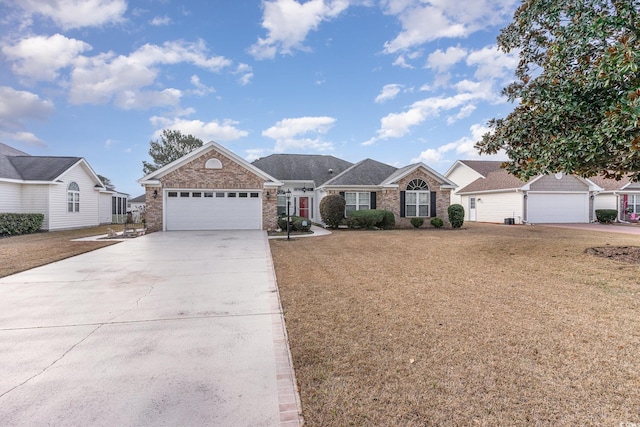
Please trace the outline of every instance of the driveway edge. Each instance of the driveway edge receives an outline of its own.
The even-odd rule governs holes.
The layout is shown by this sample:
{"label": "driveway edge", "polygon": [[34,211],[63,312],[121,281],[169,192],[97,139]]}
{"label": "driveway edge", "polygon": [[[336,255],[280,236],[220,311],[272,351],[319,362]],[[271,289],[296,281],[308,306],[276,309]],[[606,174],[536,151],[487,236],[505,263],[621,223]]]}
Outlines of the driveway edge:
{"label": "driveway edge", "polygon": [[265,232],[265,240],[266,250],[269,255],[269,268],[271,272],[270,277],[273,286],[275,297],[273,301],[271,320],[272,324],[273,341],[276,364],[276,369],[280,422],[280,427],[301,427],[304,423],[302,411],[301,401],[297,386],[292,356],[290,350],[289,343],[281,300],[272,256],[268,239]]}

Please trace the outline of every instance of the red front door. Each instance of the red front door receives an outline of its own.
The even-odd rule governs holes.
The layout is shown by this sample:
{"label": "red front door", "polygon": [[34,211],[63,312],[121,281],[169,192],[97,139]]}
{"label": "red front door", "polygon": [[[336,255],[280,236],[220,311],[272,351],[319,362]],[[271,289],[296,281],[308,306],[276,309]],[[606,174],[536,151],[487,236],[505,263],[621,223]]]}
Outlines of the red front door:
{"label": "red front door", "polygon": [[299,200],[299,215],[300,217],[309,218],[309,197],[300,197]]}

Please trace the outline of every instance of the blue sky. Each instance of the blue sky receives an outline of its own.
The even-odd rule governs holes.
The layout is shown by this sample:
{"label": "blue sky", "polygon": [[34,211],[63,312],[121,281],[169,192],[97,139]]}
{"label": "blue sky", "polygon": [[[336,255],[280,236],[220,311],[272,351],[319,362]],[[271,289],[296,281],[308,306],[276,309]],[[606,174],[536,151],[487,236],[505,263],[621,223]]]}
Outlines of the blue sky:
{"label": "blue sky", "polygon": [[158,139],[162,129],[177,129],[206,141],[214,140],[249,161],[274,153],[330,154],[352,162],[370,158],[399,167],[422,161],[443,174],[457,159],[479,158],[473,146],[486,129],[488,119],[505,116],[514,108],[499,93],[512,79],[518,56],[497,51],[496,36],[510,21],[520,0],[229,0],[181,2],[170,0],[0,0],[0,141],[33,155],[84,156],[97,173],[108,177],[118,190],[134,196],[141,194],[142,160],[148,160],[149,141]]}

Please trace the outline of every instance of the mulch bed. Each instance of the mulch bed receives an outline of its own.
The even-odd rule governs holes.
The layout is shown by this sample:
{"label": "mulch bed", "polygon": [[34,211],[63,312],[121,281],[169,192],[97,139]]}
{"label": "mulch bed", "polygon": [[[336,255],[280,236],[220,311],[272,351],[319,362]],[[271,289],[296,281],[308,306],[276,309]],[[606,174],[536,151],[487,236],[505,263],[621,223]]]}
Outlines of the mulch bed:
{"label": "mulch bed", "polygon": [[585,253],[596,256],[634,264],[640,264],[640,247],[632,246],[603,246],[601,247],[594,247],[586,249]]}

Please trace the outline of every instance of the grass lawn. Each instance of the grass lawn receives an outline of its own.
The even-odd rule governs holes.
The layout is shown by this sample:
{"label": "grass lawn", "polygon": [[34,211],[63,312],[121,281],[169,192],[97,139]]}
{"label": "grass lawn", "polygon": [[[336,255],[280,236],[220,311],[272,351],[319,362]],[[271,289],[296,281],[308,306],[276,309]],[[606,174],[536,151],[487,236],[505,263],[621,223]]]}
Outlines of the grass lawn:
{"label": "grass lawn", "polygon": [[5,237],[0,238],[0,277],[4,277],[12,274],[73,256],[109,245],[117,242],[108,240],[84,242],[73,242],[72,239],[107,234],[109,227],[116,231],[122,231],[123,225],[107,225],[96,227],[71,230],[45,232],[38,232],[33,234]]}
{"label": "grass lawn", "polygon": [[615,245],[640,245],[638,236],[531,226],[465,225],[462,230],[335,231],[331,236],[270,241],[302,403],[306,426],[546,425],[551,426],[604,425],[616,426],[626,422],[640,423],[640,266],[585,254],[588,247]]}

